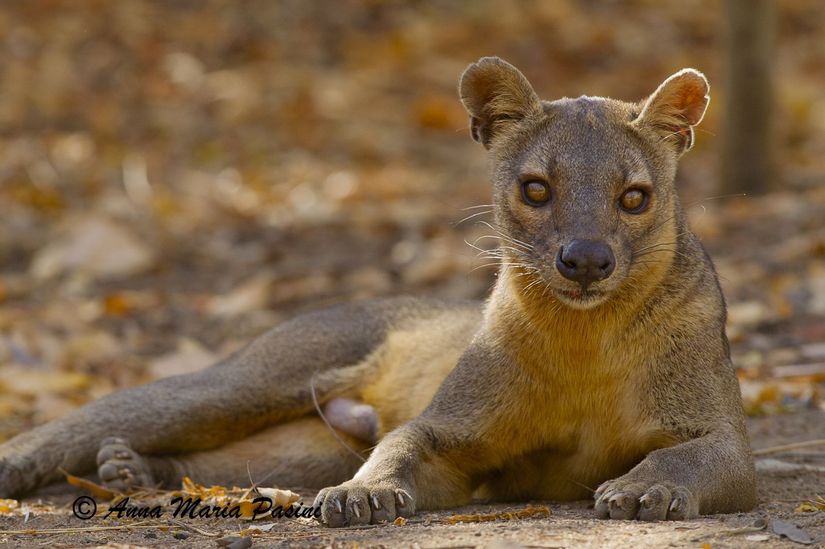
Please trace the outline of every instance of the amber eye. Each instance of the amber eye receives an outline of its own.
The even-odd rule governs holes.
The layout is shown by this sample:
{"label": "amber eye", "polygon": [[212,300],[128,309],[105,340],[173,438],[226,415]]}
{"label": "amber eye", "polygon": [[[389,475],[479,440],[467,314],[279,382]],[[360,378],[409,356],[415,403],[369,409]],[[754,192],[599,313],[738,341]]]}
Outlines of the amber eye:
{"label": "amber eye", "polygon": [[644,191],[637,189],[630,189],[623,193],[620,199],[620,204],[622,209],[627,212],[637,214],[645,210],[648,204],[648,195]]}
{"label": "amber eye", "polygon": [[522,192],[525,202],[536,207],[541,206],[548,202],[550,198],[550,189],[546,183],[539,181],[529,181],[522,184]]}

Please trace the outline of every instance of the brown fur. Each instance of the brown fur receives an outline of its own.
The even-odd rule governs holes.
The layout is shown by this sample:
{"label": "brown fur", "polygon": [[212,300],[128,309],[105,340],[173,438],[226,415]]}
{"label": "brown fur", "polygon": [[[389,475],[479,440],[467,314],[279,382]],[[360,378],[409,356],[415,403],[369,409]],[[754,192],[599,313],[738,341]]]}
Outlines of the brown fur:
{"label": "brown fur", "polygon": [[[491,152],[495,229],[501,241],[499,278],[486,305],[398,299],[350,305],[297,318],[278,327],[226,361],[203,372],[116,394],[0,446],[0,495],[20,494],[54,478],[58,465],[77,473],[91,467],[101,439],[112,435],[130,439],[104,442],[99,456],[101,477],[115,488],[127,488],[134,477],[175,484],[184,473],[207,482],[236,482],[245,476],[247,460],[255,473],[272,470],[272,484],[341,485],[322,490],[316,502],[329,526],[378,522],[421,509],[457,506],[476,496],[501,500],[583,498],[595,491],[597,515],[607,518],[675,519],[748,509],[754,504],[754,475],[738,390],[724,332],[725,308],[711,262],[688,227],[673,184],[678,157],[689,149],[707,104],[708,83],[699,72],[687,68],[668,79],[646,100],[638,104],[591,97],[542,102],[521,72],[498,58],[485,58],[467,68],[458,90],[471,118],[471,135]],[[322,404],[341,396],[374,407],[381,441],[351,480],[359,460],[342,448],[313,416],[312,388]],[[555,256],[574,239],[597,239],[611,248],[616,264],[611,276],[581,287],[559,274]],[[618,209],[619,196],[630,187],[646,191],[649,207],[631,215]],[[521,198],[522,182],[545,181],[553,198],[539,208]],[[365,442],[341,435],[358,450],[367,452]]]}

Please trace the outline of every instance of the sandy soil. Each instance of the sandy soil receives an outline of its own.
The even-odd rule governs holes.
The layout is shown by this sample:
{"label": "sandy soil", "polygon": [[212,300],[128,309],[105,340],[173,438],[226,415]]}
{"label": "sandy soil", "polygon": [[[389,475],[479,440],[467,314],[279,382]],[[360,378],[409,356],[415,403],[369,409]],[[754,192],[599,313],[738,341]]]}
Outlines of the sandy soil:
{"label": "sandy soil", "polygon": [[[714,547],[791,547],[800,545],[781,538],[771,530],[770,520],[779,519],[795,524],[811,536],[814,547],[825,547],[825,512],[806,513],[794,512],[799,503],[825,493],[825,446],[759,458],[759,506],[751,513],[709,516],[689,522],[645,523],[626,521],[602,521],[592,518],[591,502],[547,503],[553,514],[546,518],[451,525],[439,522],[455,513],[491,513],[524,508],[526,504],[508,505],[480,504],[449,512],[423,513],[403,526],[389,525],[331,530],[310,523],[284,519],[274,523],[270,520],[258,520],[252,525],[271,529],[250,537],[254,547],[459,547]],[[251,527],[248,521],[230,520],[214,521],[203,519],[176,521],[163,519],[146,521],[104,519],[99,516],[83,522],[71,514],[71,503],[79,494],[62,485],[53,487],[26,502],[44,501],[55,505],[54,512],[32,513],[26,522],[21,515],[0,515],[0,542],[10,547],[28,547],[38,545],[76,546],[108,546],[187,547],[218,546],[217,540]],[[790,414],[749,419],[753,447],[757,449],[798,441],[825,438],[825,413],[817,410]],[[47,529],[81,529],[47,534]],[[8,531],[30,529],[32,533],[8,533]],[[769,525],[762,530],[752,526],[761,522]],[[313,493],[302,491],[305,500],[311,500]],[[780,460],[785,464],[782,470],[771,460]]]}

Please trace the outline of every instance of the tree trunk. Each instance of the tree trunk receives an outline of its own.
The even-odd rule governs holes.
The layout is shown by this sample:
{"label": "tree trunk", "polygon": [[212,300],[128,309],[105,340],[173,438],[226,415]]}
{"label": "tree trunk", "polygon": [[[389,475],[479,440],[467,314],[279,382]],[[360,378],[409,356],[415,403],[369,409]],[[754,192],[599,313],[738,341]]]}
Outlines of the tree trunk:
{"label": "tree trunk", "polygon": [[763,192],[770,188],[775,175],[773,141],[774,98],[773,81],[773,57],[776,28],[776,4],[774,0],[726,0],[729,39],[727,103],[725,109],[723,158],[721,163],[723,191],[732,192],[756,193]]}

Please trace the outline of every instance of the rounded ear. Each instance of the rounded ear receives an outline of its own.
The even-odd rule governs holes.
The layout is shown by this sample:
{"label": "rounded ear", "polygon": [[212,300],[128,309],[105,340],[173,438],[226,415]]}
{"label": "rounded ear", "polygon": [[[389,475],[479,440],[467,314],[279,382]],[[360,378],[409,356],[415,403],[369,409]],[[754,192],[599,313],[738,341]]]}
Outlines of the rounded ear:
{"label": "rounded ear", "polygon": [[672,145],[676,153],[680,155],[692,147],[694,139],[693,127],[701,122],[709,102],[709,84],[703,73],[691,68],[686,68],[674,74],[664,81],[658,88],[644,103],[641,113],[633,124],[639,126],[647,126],[662,136],[662,140]]}
{"label": "rounded ear", "polygon": [[490,148],[492,142],[506,127],[527,117],[543,112],[540,99],[522,73],[512,65],[497,57],[484,57],[477,62],[469,65],[460,78],[459,87],[459,96],[470,116],[472,138]]}

